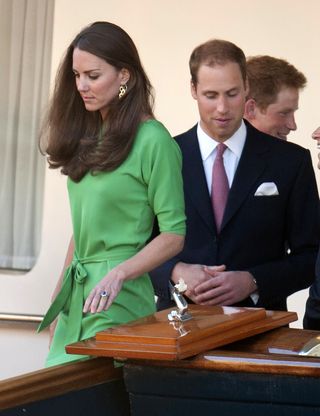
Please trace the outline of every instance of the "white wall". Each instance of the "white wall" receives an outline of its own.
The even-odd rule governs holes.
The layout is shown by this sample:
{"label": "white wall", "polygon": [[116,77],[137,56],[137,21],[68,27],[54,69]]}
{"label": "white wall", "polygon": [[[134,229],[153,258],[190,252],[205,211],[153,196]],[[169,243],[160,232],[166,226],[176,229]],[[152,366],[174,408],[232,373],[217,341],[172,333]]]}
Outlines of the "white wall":
{"label": "white wall", "polygon": [[[193,48],[210,38],[222,38],[232,41],[242,48],[246,55],[267,54],[286,59],[307,75],[309,85],[301,95],[300,108],[297,114],[298,131],[290,135],[288,139],[311,149],[315,168],[317,159],[315,145],[310,138],[311,131],[320,124],[317,99],[320,92],[320,59],[319,52],[320,26],[318,22],[320,11],[320,2],[316,0],[301,2],[297,0],[241,0],[235,1],[195,0],[122,0],[56,0],[53,43],[52,78],[63,52],[76,33],[85,25],[97,20],[108,20],[120,25],[131,35],[138,48],[146,70],[156,90],[156,113],[158,118],[165,123],[174,136],[192,126],[198,119],[196,106],[189,93],[188,59]],[[57,171],[46,171],[42,247],[39,261],[31,272],[23,276],[0,275],[0,312],[40,314],[44,313],[50,301],[50,296],[61,269],[71,230],[68,205],[64,179]],[[41,367],[46,353],[46,335],[36,335],[33,330],[18,332],[19,336],[31,344],[33,349],[21,347],[18,352],[8,347],[8,343],[19,342],[13,337],[12,329],[1,326],[0,361],[0,379]],[[290,297],[289,309],[298,311],[300,319],[296,325],[301,327],[306,290]],[[31,356],[39,359],[30,360]]]}

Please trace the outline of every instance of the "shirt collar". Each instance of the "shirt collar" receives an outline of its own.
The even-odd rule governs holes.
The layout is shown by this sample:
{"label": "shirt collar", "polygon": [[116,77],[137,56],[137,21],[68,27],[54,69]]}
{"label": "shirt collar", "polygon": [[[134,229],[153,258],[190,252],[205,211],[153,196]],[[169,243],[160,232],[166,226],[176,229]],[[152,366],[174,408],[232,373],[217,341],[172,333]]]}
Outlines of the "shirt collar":
{"label": "shirt collar", "polygon": [[[244,121],[242,120],[241,124],[238,130],[228,139],[224,142],[227,147],[239,158],[240,158],[245,142],[247,131]],[[197,128],[197,133],[198,139],[202,160],[205,161],[212,153],[216,147],[219,143],[208,135],[201,127],[199,122]]]}

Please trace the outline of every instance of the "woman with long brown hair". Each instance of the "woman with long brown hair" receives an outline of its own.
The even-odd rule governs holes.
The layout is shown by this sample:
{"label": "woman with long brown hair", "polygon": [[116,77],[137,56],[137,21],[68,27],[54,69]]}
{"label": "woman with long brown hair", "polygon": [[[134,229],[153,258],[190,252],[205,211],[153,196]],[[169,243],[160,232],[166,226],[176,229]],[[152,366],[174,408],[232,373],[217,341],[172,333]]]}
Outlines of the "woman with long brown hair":
{"label": "woman with long brown hair", "polygon": [[[73,226],[73,233],[68,250],[64,267],[53,296],[53,301],[39,329],[51,326],[52,341],[47,361],[48,366],[79,359],[79,356],[65,354],[65,345],[93,336],[100,330],[139,318],[155,311],[154,292],[147,273],[182,250],[185,231],[185,221],[181,171],[181,156],[178,147],[164,126],[154,118],[152,107],[152,87],[142,67],[136,47],[126,32],[116,25],[106,22],[96,22],[82,30],[70,44],[58,71],[53,95],[41,136],[41,148],[47,155],[50,168],[61,168],[62,173],[68,176],[68,188]],[[160,234],[148,242],[155,217],[159,224]]]}

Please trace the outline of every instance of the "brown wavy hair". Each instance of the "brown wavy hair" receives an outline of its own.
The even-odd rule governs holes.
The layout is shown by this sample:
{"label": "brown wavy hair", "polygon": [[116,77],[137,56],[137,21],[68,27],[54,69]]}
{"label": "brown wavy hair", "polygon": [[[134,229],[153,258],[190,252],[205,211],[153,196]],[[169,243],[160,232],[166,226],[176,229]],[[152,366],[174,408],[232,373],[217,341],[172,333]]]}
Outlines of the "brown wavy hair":
{"label": "brown wavy hair", "polygon": [[268,106],[276,101],[278,94],[283,87],[291,88],[299,90],[304,88],[307,82],[307,80],[303,73],[298,70],[291,64],[285,60],[266,55],[262,55],[247,58],[247,70],[249,86],[248,100],[250,98],[254,99],[261,110],[265,110]]}
{"label": "brown wavy hair", "polygon": [[246,59],[243,51],[236,45],[229,41],[218,39],[212,39],[200,45],[193,50],[189,60],[189,66],[192,82],[196,87],[198,80],[198,72],[201,65],[206,65],[210,67],[217,65],[223,65],[229,62],[233,62],[239,65],[239,66],[244,83],[246,82],[247,75],[246,68]]}
{"label": "brown wavy hair", "polygon": [[[130,36],[121,28],[113,23],[105,22],[95,22],[82,30],[75,38],[68,48],[61,62],[56,76],[54,89],[47,114],[40,133],[40,149],[47,157],[50,168],[61,168],[61,172],[76,181],[80,181],[87,172],[111,171],[117,168],[127,157],[131,149],[140,122],[145,119],[153,118],[153,92],[151,84],[143,68],[136,48]],[[104,60],[119,71],[124,68],[128,70],[130,74],[126,94],[120,99],[116,96],[109,105],[107,119],[104,123],[99,111],[90,112],[86,110],[82,98],[77,90],[73,70],[73,52],[75,48],[88,52]]]}

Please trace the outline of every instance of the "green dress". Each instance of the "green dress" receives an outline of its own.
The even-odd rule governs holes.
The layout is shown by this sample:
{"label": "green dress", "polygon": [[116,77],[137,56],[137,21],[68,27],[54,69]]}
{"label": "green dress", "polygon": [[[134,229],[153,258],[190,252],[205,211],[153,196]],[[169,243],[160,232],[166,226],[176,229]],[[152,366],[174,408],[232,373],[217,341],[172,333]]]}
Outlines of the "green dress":
{"label": "green dress", "polygon": [[50,324],[59,313],[59,317],[54,337],[47,360],[46,365],[50,366],[85,358],[84,356],[66,354],[65,345],[94,336],[98,331],[137,319],[155,312],[154,292],[148,273],[126,282],[108,310],[94,314],[82,312],[84,302],[92,289],[108,272],[118,264],[131,257],[143,248],[151,233],[155,216],[157,216],[160,231],[185,235],[185,222],[183,189],[181,173],[181,156],[179,148],[163,125],[155,120],[148,120],[140,125],[131,151],[126,160],[114,171],[95,174],[88,173],[77,183],[68,178],[68,188],[71,210],[75,248],[74,258],[70,266],[66,269],[61,289],[44,318],[39,328],[41,330]]}

